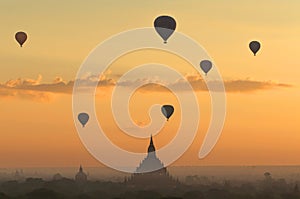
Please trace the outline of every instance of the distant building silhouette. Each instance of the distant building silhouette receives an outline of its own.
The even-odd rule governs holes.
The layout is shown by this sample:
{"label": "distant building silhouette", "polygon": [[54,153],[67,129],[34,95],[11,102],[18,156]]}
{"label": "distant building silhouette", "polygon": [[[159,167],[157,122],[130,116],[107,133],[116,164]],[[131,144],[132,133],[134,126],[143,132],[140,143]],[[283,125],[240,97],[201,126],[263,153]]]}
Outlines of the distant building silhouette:
{"label": "distant building silhouette", "polygon": [[57,174],[53,175],[53,181],[62,180],[63,178],[61,174],[59,173],[55,173]]}
{"label": "distant building silhouette", "polygon": [[299,188],[297,183],[294,187],[293,191],[295,192],[293,193],[299,193]]}
{"label": "distant building silhouette", "polygon": [[272,182],[272,178],[271,173],[267,172],[264,173],[265,181],[268,182]]}
{"label": "distant building silhouette", "polygon": [[83,171],[83,169],[81,165],[80,166],[79,171],[76,175],[75,177],[75,181],[78,183],[83,183],[87,182],[87,176]]}
{"label": "distant building silhouette", "polygon": [[169,174],[166,167],[164,167],[164,165],[160,159],[156,156],[156,151],[153,140],[152,136],[151,135],[150,142],[150,143],[148,147],[148,154],[147,156],[140,164],[136,169],[136,173],[135,173],[130,177],[129,178],[125,178],[125,183],[130,186],[137,187],[141,187],[146,189],[157,188],[164,188],[168,187],[173,188],[179,185],[180,184],[178,180],[174,180]]}
{"label": "distant building silhouette", "polygon": [[166,173],[167,172],[166,169],[161,161],[157,158],[156,153],[155,147],[153,143],[153,139],[151,135],[150,142],[150,143],[148,147],[148,154],[146,158],[141,162],[139,166],[136,170],[137,173],[143,173],[148,172],[153,170],[157,170],[156,172]]}
{"label": "distant building silhouette", "polygon": [[25,178],[24,177],[23,170],[18,171],[17,169],[14,174],[14,180],[18,181],[19,182],[24,180]]}

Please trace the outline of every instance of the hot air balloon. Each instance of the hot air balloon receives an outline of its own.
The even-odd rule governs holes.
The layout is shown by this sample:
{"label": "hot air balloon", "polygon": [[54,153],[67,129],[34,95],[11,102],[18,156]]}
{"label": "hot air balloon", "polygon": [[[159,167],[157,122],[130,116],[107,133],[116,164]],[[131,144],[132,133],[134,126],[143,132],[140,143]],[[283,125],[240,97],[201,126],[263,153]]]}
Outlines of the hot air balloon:
{"label": "hot air balloon", "polygon": [[86,113],[82,113],[78,114],[78,119],[82,125],[84,128],[89,119],[89,115]]}
{"label": "hot air balloon", "polygon": [[170,117],[171,117],[174,112],[174,107],[171,105],[163,105],[161,108],[161,110],[163,114],[167,119],[167,121],[168,121]]}
{"label": "hot air balloon", "polygon": [[176,28],[176,22],[173,17],[167,16],[160,16],[155,19],[154,24],[155,29],[160,36],[161,36],[164,41],[165,45],[166,44],[168,39],[173,33]]}
{"label": "hot air balloon", "polygon": [[20,45],[22,48],[22,46],[25,42],[27,39],[27,34],[24,32],[18,32],[15,34],[15,38]]}
{"label": "hot air balloon", "polygon": [[212,62],[208,60],[202,60],[200,63],[201,70],[202,69],[205,73],[206,76],[207,74],[211,69],[212,67]]}
{"label": "hot air balloon", "polygon": [[253,52],[254,56],[256,55],[256,54],[259,50],[261,45],[260,44],[258,41],[252,41],[249,43],[249,47],[252,52]]}

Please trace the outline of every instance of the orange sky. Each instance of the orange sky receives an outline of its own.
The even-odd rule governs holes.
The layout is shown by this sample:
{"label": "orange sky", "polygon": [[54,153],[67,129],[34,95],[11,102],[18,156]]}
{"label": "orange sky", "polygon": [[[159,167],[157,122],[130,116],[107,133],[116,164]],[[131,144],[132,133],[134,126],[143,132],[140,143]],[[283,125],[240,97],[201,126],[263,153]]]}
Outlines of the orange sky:
{"label": "orange sky", "polygon": [[[279,165],[300,164],[298,156],[300,152],[300,127],[298,123],[300,110],[299,74],[300,30],[299,26],[300,18],[300,2],[291,0],[287,3],[280,1],[229,1],[200,3],[196,0],[180,1],[152,1],[148,3],[137,1],[126,3],[122,1],[50,1],[36,2],[32,0],[24,2],[12,1],[0,2],[0,21],[3,27],[0,33],[0,65],[1,69],[0,80],[0,158],[0,167],[29,167],[76,166],[80,164],[88,166],[96,166],[101,165],[86,151],[79,138],[73,122],[72,111],[72,83],[81,64],[95,46],[112,35],[133,28],[150,27],[157,16],[163,14],[173,15],[178,24],[177,30],[191,37],[204,47],[217,65],[224,79],[227,92],[227,116],[223,132],[214,150],[203,160],[198,160],[198,152],[203,140],[210,119],[209,95],[202,87],[198,88],[199,76],[187,62],[176,56],[162,51],[144,50],[125,55],[112,64],[107,74],[107,79],[116,79],[131,68],[138,65],[153,62],[167,64],[190,78],[191,83],[196,91],[201,110],[201,121],[197,136],[191,148],[173,165]],[[98,111],[99,120],[104,124],[104,128],[114,132],[109,137],[118,145],[132,151],[145,151],[149,140],[130,139],[119,131],[112,120],[109,107],[112,85],[99,88],[96,106]],[[177,107],[174,96],[169,91],[157,92],[150,90],[144,93],[140,90],[132,97],[130,106],[133,119],[141,123],[150,122],[145,113],[152,104],[171,102]],[[170,122],[159,135],[154,138],[157,148],[164,146],[174,135],[180,120],[179,114],[175,114]],[[26,31],[29,37],[23,48],[18,47],[13,35],[20,30]],[[255,58],[248,49],[248,42],[254,39],[261,41],[263,47]]]}

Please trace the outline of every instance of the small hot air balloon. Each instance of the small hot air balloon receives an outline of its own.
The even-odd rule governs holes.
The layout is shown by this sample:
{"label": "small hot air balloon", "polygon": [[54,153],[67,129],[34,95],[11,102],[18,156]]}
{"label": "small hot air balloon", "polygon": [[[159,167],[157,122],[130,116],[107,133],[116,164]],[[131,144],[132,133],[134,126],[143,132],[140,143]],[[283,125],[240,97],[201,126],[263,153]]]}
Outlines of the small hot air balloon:
{"label": "small hot air balloon", "polygon": [[89,115],[86,113],[80,113],[78,116],[78,120],[79,120],[83,127],[85,127],[85,126],[89,119]]}
{"label": "small hot air balloon", "polygon": [[20,45],[22,48],[22,46],[25,42],[27,39],[27,34],[24,32],[18,32],[15,34],[15,38]]}
{"label": "small hot air balloon", "polygon": [[256,54],[259,50],[261,45],[260,44],[258,41],[252,41],[249,43],[249,47],[252,52],[253,52],[254,56],[256,55]]}
{"label": "small hot air balloon", "polygon": [[161,110],[163,114],[167,119],[167,121],[168,121],[170,117],[171,117],[174,112],[174,107],[171,105],[163,105],[161,108]]}
{"label": "small hot air balloon", "polygon": [[176,28],[176,22],[173,17],[167,16],[160,16],[155,19],[154,24],[155,29],[160,36],[161,36],[164,41],[165,45],[167,42],[168,38],[172,35]]}
{"label": "small hot air balloon", "polygon": [[201,70],[202,69],[205,73],[206,76],[207,74],[211,69],[212,67],[212,62],[208,60],[202,60],[200,63]]}

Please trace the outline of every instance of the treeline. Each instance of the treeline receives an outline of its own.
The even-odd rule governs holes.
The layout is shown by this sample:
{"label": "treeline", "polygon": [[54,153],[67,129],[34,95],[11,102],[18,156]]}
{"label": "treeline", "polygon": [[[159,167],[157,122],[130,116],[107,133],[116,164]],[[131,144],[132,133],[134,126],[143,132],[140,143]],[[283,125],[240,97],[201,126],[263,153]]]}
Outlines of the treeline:
{"label": "treeline", "polygon": [[88,181],[84,183],[78,183],[73,180],[65,178],[51,181],[45,181],[40,178],[28,178],[24,181],[20,182],[16,181],[7,181],[0,184],[0,199],[300,199],[300,193],[298,185],[298,182],[288,183],[283,179],[273,179],[267,172],[261,181],[237,183],[227,180],[220,182],[211,182],[199,183],[181,184],[175,187],[170,188],[160,187],[148,189],[147,187],[129,186],[124,183],[93,181]]}

